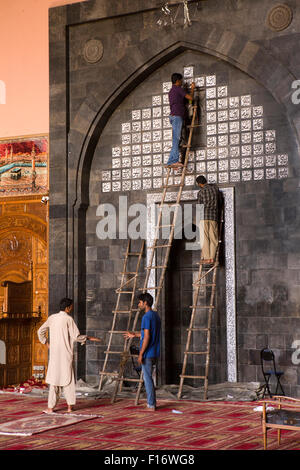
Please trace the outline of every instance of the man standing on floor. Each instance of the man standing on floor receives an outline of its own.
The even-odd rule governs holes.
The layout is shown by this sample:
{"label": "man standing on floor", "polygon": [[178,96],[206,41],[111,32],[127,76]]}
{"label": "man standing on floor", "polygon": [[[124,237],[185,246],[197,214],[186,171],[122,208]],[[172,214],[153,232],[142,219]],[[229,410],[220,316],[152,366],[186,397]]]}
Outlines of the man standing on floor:
{"label": "man standing on floor", "polygon": [[149,410],[154,411],[156,410],[156,399],[155,388],[152,376],[154,366],[157,366],[157,360],[160,354],[160,341],[161,321],[159,315],[154,311],[151,308],[153,304],[153,297],[148,293],[143,293],[138,298],[138,309],[146,311],[142,318],[141,328],[141,332],[127,332],[123,335],[127,338],[140,337],[140,348],[138,362],[142,367],[143,374],[147,397],[147,406]]}
{"label": "man standing on floor", "polygon": [[182,87],[182,75],[178,73],[173,73],[171,79],[172,83],[172,87],[169,92],[170,114],[170,122],[172,126],[172,147],[168,161],[166,167],[179,168],[183,166],[183,164],[179,162],[179,145],[180,141],[183,122],[185,118],[186,112],[185,99],[193,100],[194,89],[195,87],[195,83],[191,83],[191,93],[187,94],[185,90]]}
{"label": "man standing on floor", "polygon": [[38,336],[41,343],[46,344],[50,352],[46,381],[49,385],[48,405],[48,409],[43,412],[48,413],[52,413],[59,399],[62,389],[68,405],[68,412],[72,412],[72,407],[76,402],[74,373],[73,368],[73,346],[76,341],[81,343],[81,345],[85,344],[87,340],[100,342],[100,339],[85,335],[81,335],[73,319],[70,315],[73,310],[73,303],[72,299],[65,298],[60,301],[60,312],[49,316],[48,320],[38,329]]}
{"label": "man standing on floor", "polygon": [[200,221],[200,243],[202,247],[201,258],[201,262],[204,264],[214,264],[216,252],[218,245],[218,228],[220,192],[218,186],[215,184],[208,184],[206,178],[201,175],[196,178],[196,181],[200,189],[198,193],[198,204],[202,204],[204,207],[203,217]]}

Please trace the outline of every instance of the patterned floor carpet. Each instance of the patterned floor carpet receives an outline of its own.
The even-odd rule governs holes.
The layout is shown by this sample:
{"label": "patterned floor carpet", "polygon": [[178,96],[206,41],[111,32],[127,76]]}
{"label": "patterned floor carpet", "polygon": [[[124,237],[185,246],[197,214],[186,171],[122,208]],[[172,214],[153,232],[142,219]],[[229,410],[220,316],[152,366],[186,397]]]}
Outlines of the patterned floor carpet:
{"label": "patterned floor carpet", "polygon": [[[253,410],[259,404],[255,402],[202,402],[159,400],[157,412],[147,411],[144,401],[136,407],[131,399],[119,399],[113,406],[108,399],[97,400],[82,400],[77,402],[75,413],[82,414],[97,414],[101,417],[59,428],[28,437],[0,435],[0,450],[170,450],[263,450],[261,414]],[[31,397],[6,394],[0,394],[0,424],[6,422],[40,414],[46,406],[46,400]],[[300,433],[289,431],[282,432],[282,443],[278,447],[276,431],[268,431],[268,449],[300,450]],[[61,399],[57,411],[62,414],[66,409],[65,402]]]}

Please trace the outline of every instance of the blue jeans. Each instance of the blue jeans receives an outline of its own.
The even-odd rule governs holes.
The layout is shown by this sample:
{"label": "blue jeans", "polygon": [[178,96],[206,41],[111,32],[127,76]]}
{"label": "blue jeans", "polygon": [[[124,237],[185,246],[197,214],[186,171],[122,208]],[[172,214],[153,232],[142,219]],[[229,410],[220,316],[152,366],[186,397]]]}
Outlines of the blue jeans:
{"label": "blue jeans", "polygon": [[179,161],[179,142],[180,142],[183,119],[181,116],[174,116],[170,115],[169,119],[172,126],[172,147],[167,164],[168,165],[170,165]]}
{"label": "blue jeans", "polygon": [[154,384],[152,376],[153,368],[155,364],[156,366],[157,360],[157,358],[144,358],[142,364],[142,369],[144,381],[147,397],[147,403],[149,407],[154,408],[156,405],[156,396]]}

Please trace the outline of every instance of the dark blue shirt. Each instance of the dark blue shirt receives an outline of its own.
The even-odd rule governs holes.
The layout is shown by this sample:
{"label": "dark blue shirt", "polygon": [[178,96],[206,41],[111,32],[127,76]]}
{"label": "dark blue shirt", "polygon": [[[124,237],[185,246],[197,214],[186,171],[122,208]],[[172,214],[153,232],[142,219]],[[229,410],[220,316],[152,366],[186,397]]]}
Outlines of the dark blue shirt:
{"label": "dark blue shirt", "polygon": [[185,98],[186,92],[181,86],[173,85],[170,91],[169,92],[170,114],[174,116],[180,116],[183,118],[185,117],[186,109],[184,100]]}
{"label": "dark blue shirt", "polygon": [[144,329],[150,330],[150,340],[147,348],[143,356],[145,358],[155,358],[159,357],[160,353],[160,341],[161,321],[159,315],[154,310],[150,310],[145,313],[142,319],[141,330],[141,334],[140,349],[141,349],[144,337]]}

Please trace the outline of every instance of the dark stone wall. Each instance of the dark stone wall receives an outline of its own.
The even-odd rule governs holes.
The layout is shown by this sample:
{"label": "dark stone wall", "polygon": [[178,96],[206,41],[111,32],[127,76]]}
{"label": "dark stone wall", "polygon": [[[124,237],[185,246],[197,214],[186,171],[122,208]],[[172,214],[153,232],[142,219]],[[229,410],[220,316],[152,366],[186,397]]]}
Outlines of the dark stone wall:
{"label": "dark stone wall", "polygon": [[[298,73],[297,50],[300,10],[295,1],[286,2],[293,9],[293,20],[288,28],[280,32],[273,32],[266,24],[267,13],[275,4],[270,0],[212,0],[191,6],[193,25],[188,28],[166,28],[157,30],[152,27],[159,15],[157,1],[117,2],[90,0],[85,3],[50,9],[50,280],[50,311],[56,311],[59,298],[67,294],[74,297],[76,305],[76,320],[81,330],[100,336],[105,340],[111,324],[111,314],[115,301],[114,289],[119,285],[126,240],[101,241],[96,236],[97,206],[105,201],[116,204],[120,195],[128,195],[128,204],[145,201],[147,191],[101,192],[101,171],[111,168],[111,148],[121,143],[120,123],[128,121],[131,110],[148,106],[152,95],[159,92],[162,82],[169,81],[171,72],[192,64],[200,75],[216,74],[219,85],[227,84],[230,96],[251,95],[252,105],[264,107],[264,129],[276,129],[277,153],[289,154],[289,177],[282,179],[233,182],[223,185],[235,187],[238,381],[261,381],[259,349],[267,345],[274,349],[280,367],[285,373],[284,383],[287,395],[298,396],[300,391],[297,366],[291,362],[292,344],[296,338],[299,321],[299,165],[298,140],[299,107],[291,102],[292,84]],[[218,296],[219,308],[215,319],[218,333],[212,363],[222,365],[212,369],[212,380],[216,382],[226,380],[225,313],[221,306],[225,288],[221,286]],[[102,363],[104,346],[92,346],[79,350],[77,374],[91,380],[96,378]],[[103,42],[103,58],[93,65],[85,60],[83,51],[87,40],[96,38]],[[162,304],[162,317],[166,307]]]}

